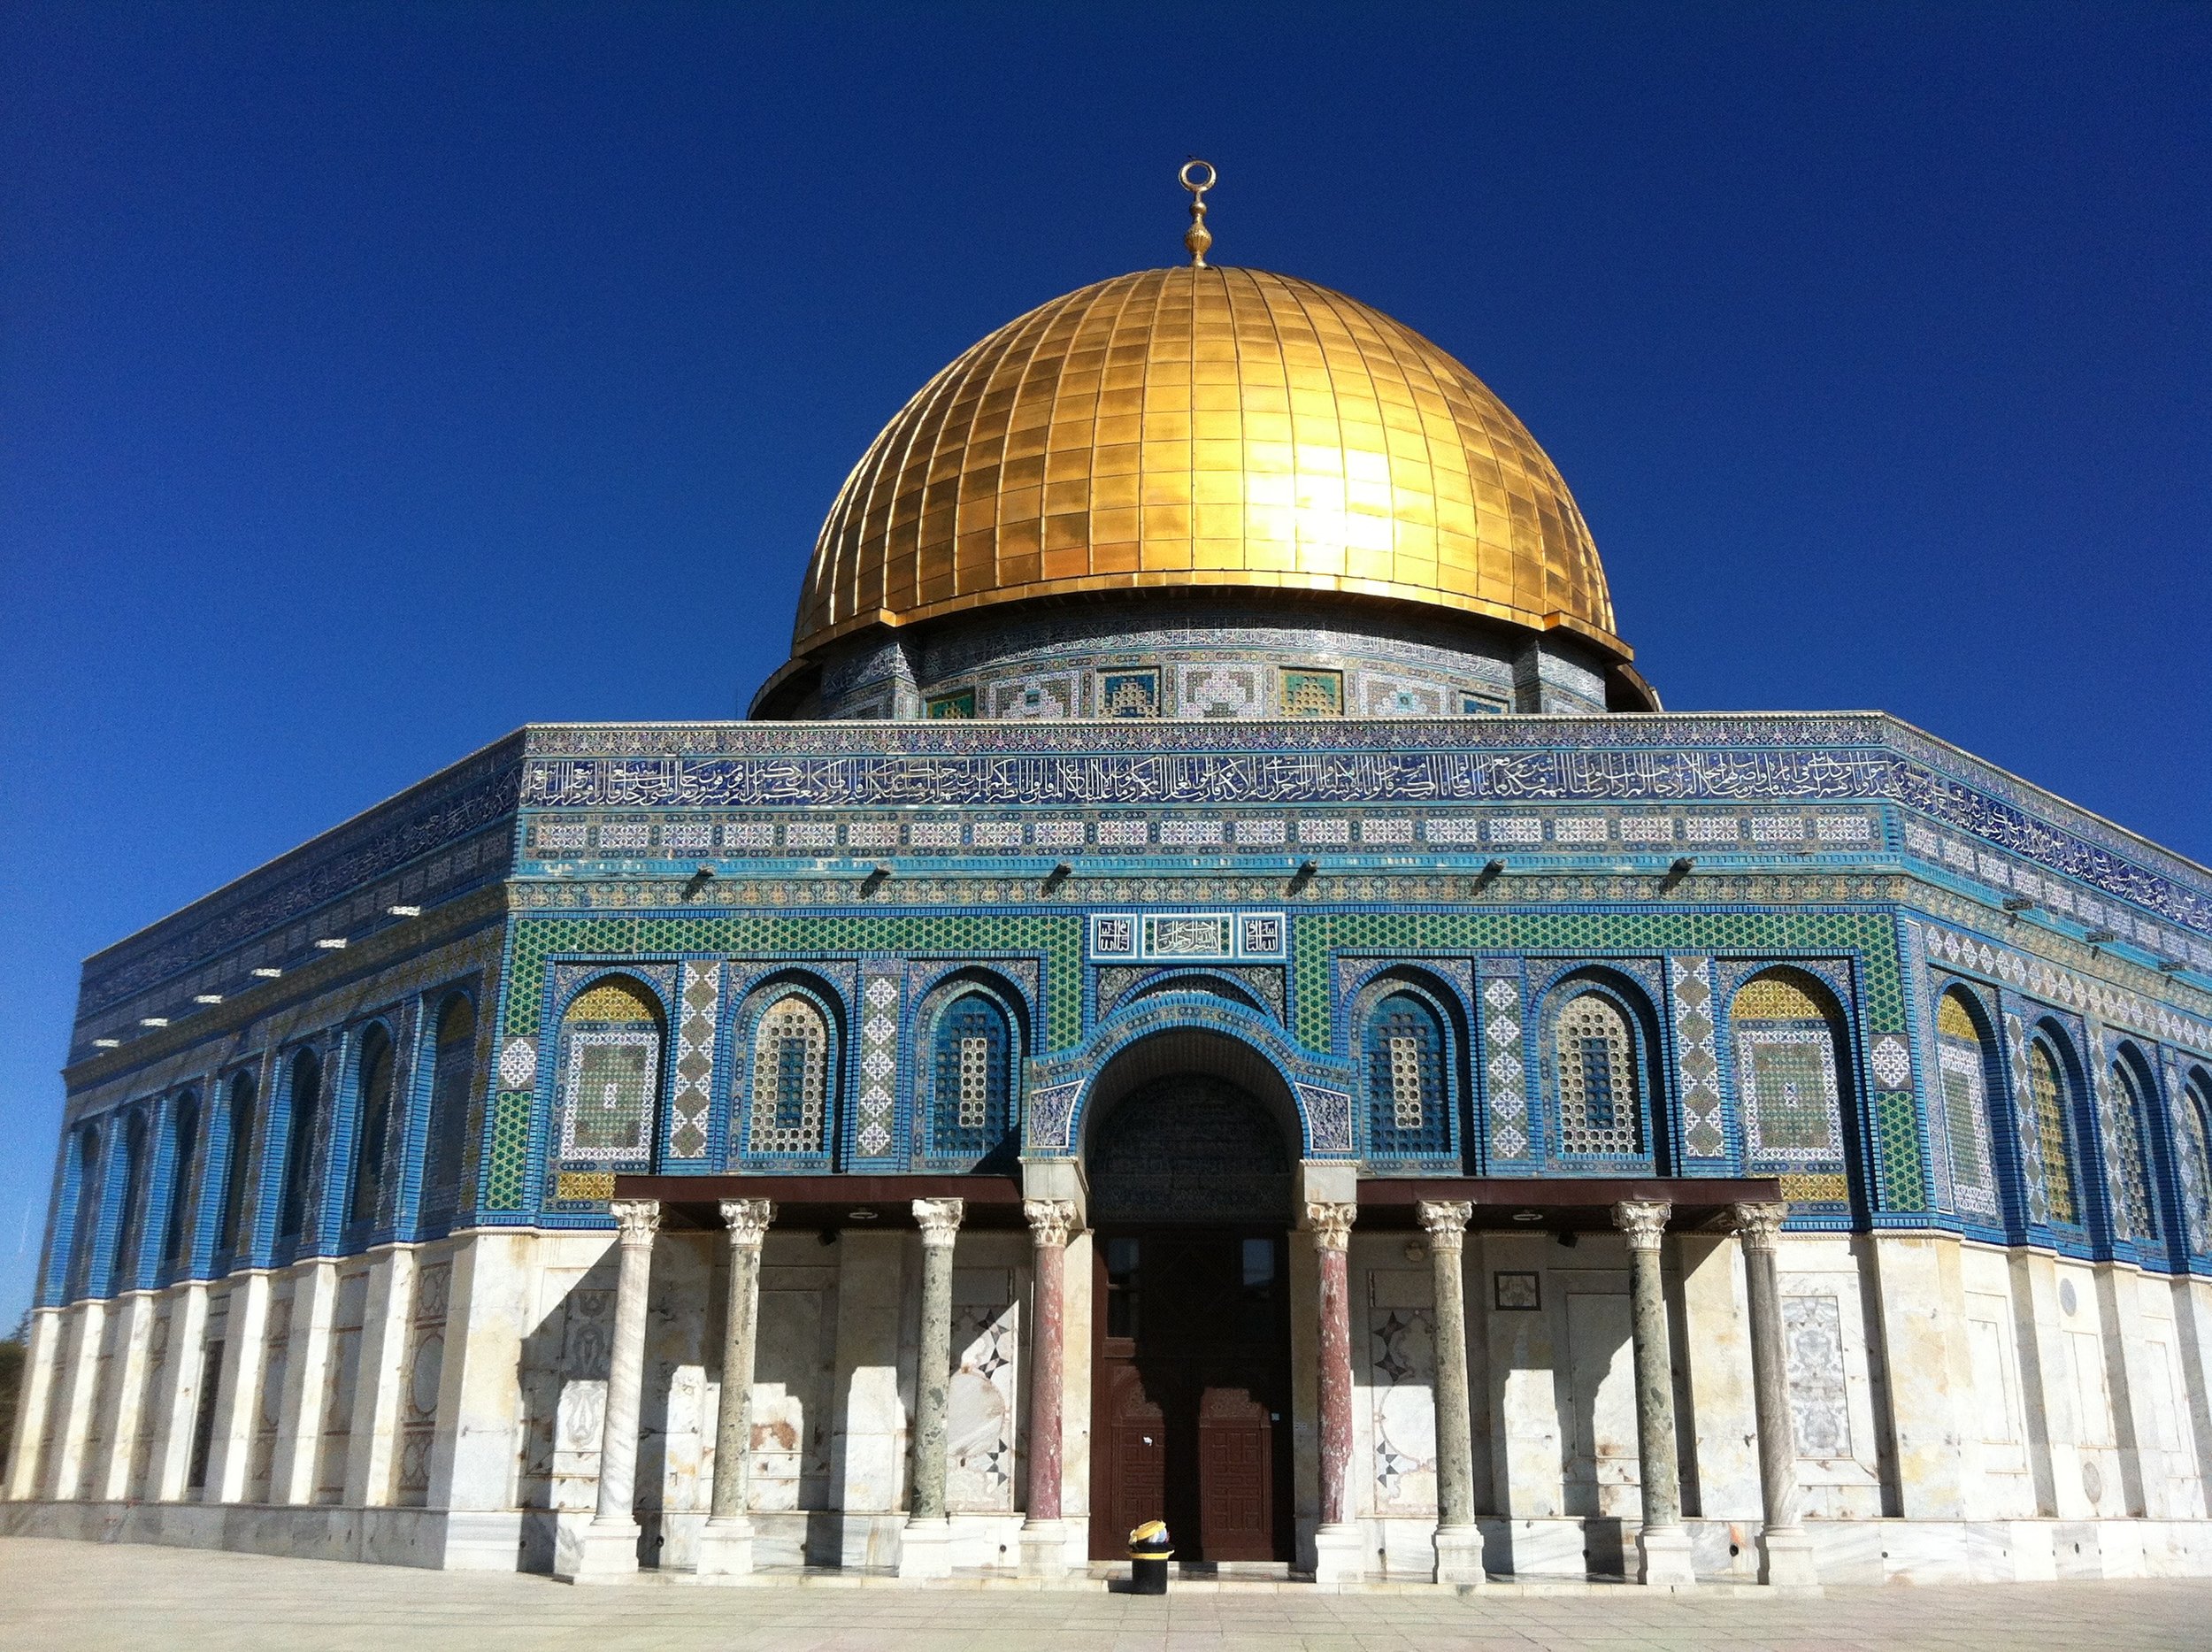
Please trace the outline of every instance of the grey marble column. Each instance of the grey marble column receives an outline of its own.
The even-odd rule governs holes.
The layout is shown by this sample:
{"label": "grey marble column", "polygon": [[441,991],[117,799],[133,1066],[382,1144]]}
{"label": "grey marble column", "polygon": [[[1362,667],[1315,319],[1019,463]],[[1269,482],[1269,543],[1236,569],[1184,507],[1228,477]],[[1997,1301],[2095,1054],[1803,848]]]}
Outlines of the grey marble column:
{"label": "grey marble column", "polygon": [[1463,1259],[1465,1230],[1473,1209],[1469,1202],[1419,1201],[1416,1217],[1427,1237],[1432,1269],[1436,1366],[1434,1392],[1439,1521],[1435,1540],[1437,1582],[1479,1586],[1486,1581],[1481,1536],[1475,1522],[1473,1506],[1471,1409],[1467,1353]]}
{"label": "grey marble column", "polygon": [[1737,1203],[1732,1212],[1745,1266],[1764,1521],[1760,1540],[1761,1582],[1778,1587],[1810,1587],[1818,1582],[1810,1541],[1801,1525],[1793,1418],[1790,1409],[1778,1261],[1778,1238],[1789,1206],[1785,1203]]}
{"label": "grey marble column", "polygon": [[717,1424],[716,1456],[710,1516],[699,1538],[697,1572],[701,1578],[741,1578],[752,1573],[754,1527],[749,1519],[749,1460],[751,1436],[751,1395],[755,1370],[762,1246],[774,1211],[771,1201],[757,1199],[720,1202],[726,1227],[729,1254],[725,1336]]}
{"label": "grey marble column", "polygon": [[1614,1221],[1625,1235],[1630,1254],[1632,1334],[1643,1526],[1638,1534],[1639,1582],[1681,1587],[1694,1583],[1688,1535],[1682,1521],[1674,1410],[1671,1340],[1662,1270],[1662,1244],[1671,1206],[1665,1201],[1630,1201],[1613,1206]]}
{"label": "grey marble column", "polygon": [[613,1327],[603,1418],[596,1508],[593,1519],[580,1532],[563,1531],[557,1538],[556,1575],[575,1583],[618,1581],[636,1572],[639,1528],[633,1514],[652,1249],[661,1217],[661,1206],[656,1200],[615,1200],[609,1208],[618,1225],[618,1267]]}
{"label": "grey marble column", "polygon": [[911,1206],[922,1239],[923,1271],[918,1359],[916,1379],[909,1518],[902,1530],[899,1576],[934,1578],[950,1576],[949,1527],[945,1498],[948,1401],[951,1356],[952,1275],[955,1241],[964,1208],[960,1199],[917,1199]]}

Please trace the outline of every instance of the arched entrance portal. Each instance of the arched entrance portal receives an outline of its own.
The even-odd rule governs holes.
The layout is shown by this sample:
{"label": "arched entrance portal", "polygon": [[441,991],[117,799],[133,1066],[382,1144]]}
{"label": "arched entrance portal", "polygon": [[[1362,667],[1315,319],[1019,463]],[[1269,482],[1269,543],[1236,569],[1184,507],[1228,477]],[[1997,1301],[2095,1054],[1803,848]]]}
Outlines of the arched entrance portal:
{"label": "arched entrance portal", "polygon": [[1188,1563],[1287,1562],[1292,1557],[1290,1344],[1286,1252],[1298,1141],[1294,1109],[1282,1080],[1249,1048],[1218,1033],[1180,1028],[1139,1042],[1110,1062],[1093,1091],[1087,1156],[1095,1242],[1091,1535],[1094,1558],[1119,1558],[1128,1530],[1154,1518],[1166,1519],[1179,1559]]}

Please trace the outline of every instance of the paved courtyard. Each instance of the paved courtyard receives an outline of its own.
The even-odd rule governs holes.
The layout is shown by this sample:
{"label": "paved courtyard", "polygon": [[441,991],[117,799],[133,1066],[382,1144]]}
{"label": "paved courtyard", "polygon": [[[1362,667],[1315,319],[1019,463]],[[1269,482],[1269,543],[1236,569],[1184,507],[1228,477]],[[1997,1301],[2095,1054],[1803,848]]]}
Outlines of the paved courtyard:
{"label": "paved courtyard", "polygon": [[2212,1646],[2212,1580],[1837,1590],[1822,1599],[1668,1598],[1624,1588],[1566,1597],[1462,1599],[1423,1594],[1187,1593],[1162,1601],[1113,1594],[846,1588],[719,1589],[656,1583],[582,1591],[526,1575],[438,1572],[149,1547],[0,1539],[0,1644],[12,1652],[143,1648],[436,1652],[752,1648],[891,1648],[893,1652],[1130,1652],[1170,1648],[1227,1652],[1428,1652],[1463,1648],[1491,1652],[1898,1652],[1903,1648],[2097,1648],[2101,1652]]}

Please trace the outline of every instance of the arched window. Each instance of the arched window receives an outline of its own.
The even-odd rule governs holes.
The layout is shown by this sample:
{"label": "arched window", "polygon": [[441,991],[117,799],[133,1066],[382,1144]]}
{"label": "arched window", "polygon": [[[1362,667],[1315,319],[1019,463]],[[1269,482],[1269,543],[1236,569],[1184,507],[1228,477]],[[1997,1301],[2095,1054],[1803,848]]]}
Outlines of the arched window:
{"label": "arched window", "polygon": [[1786,973],[1769,973],[1747,981],[1736,995],[1730,1016],[1737,1064],[1737,1085],[1750,1168],[1755,1172],[1837,1173],[1845,1168],[1840,1089],[1832,1031],[1828,1018],[1810,994]]}
{"label": "arched window", "polygon": [[1370,1156],[1379,1160],[1448,1156],[1452,1149],[1450,1098],[1447,1082],[1446,1044],[1443,1026],[1435,1010],[1414,993],[1398,990],[1381,999],[1369,1018],[1365,1041]]}
{"label": "arched window", "polygon": [[108,1286],[111,1292],[134,1288],[139,1279],[139,1256],[143,1228],[143,1197],[150,1123],[143,1108],[134,1110],[127,1117],[121,1146],[125,1156],[116,1245],[110,1264]]}
{"label": "arched window", "polygon": [[378,1217],[383,1200],[392,1111],[394,1065],[392,1040],[381,1025],[373,1025],[365,1032],[357,1061],[357,1137],[352,1191],[349,1203],[348,1222],[356,1226],[373,1223]]}
{"label": "arched window", "polygon": [[1939,998],[1937,1011],[1937,1052],[1954,1196],[1960,1212],[1994,1224],[2000,1218],[1997,1187],[1993,1167],[1987,1102],[1988,1090],[1986,1046],[1975,1018],[1959,994],[1952,990]]}
{"label": "arched window", "polygon": [[821,1155],[829,1151],[828,1106],[831,1058],[827,1021],[820,1009],[806,996],[794,990],[775,1000],[760,1017],[754,1041],[748,1147],[750,1153],[764,1155]]}
{"label": "arched window", "polygon": [[2131,1063],[2121,1058],[2111,1063],[2106,1119],[2116,1184],[2113,1192],[2116,1238],[2145,1243],[2155,1242],[2159,1235],[2156,1204],[2150,1183],[2146,1138],[2147,1114],[2143,1088]]}
{"label": "arched window", "polygon": [[80,1127],[75,1141],[77,1188],[65,1295],[73,1299],[86,1295],[102,1216],[101,1132],[97,1123],[88,1122]]}
{"label": "arched window", "polygon": [[2063,1070],[2047,1041],[2039,1037],[2031,1042],[2028,1061],[2028,1103],[2045,1191],[2049,1220],[2056,1224],[2079,1225],[2081,1217],[2068,1119],[2071,1110]]}
{"label": "arched window", "polygon": [[281,1243],[295,1243],[307,1236],[312,1200],[311,1182],[313,1150],[319,1114],[322,1072],[320,1060],[311,1049],[301,1049],[291,1063],[284,1168],[280,1202],[278,1239]]}
{"label": "arched window", "polygon": [[604,980],[576,997],[564,1019],[562,1163],[641,1168],[650,1162],[661,1073],[662,1031],[658,1007],[643,987],[627,979]]}
{"label": "arched window", "polygon": [[445,1222],[457,1213],[461,1201],[461,1173],[467,1141],[469,1104],[474,1080],[477,1032],[474,1006],[465,994],[454,993],[442,1003],[436,1018],[424,1164],[422,1216],[425,1222]]}
{"label": "arched window", "polygon": [[935,1028],[928,1148],[933,1156],[979,1161],[1005,1145],[1010,1134],[1013,1043],[1008,1016],[1001,1006],[982,992],[969,992],[957,997],[938,1018]]}
{"label": "arched window", "polygon": [[196,1095],[188,1091],[179,1099],[173,1110],[171,1124],[171,1173],[167,1208],[159,1265],[164,1273],[175,1270],[189,1260],[187,1252],[193,1216],[193,1196],[200,1159],[200,1108]]}
{"label": "arched window", "polygon": [[1561,1149],[1570,1155],[1633,1155],[1644,1150],[1635,1044],[1625,1015],[1606,997],[1593,991],[1574,998],[1559,1014],[1555,1030],[1556,1082]]}
{"label": "arched window", "polygon": [[2212,1077],[2200,1070],[2192,1072],[2183,1087],[2181,1103],[2177,1110],[2177,1138],[2181,1149],[2180,1172],[2189,1247],[2196,1254],[2212,1253]]}
{"label": "arched window", "polygon": [[255,1086],[250,1074],[242,1072],[234,1075],[229,1087],[226,1118],[228,1133],[228,1148],[216,1249],[220,1256],[238,1256],[250,1248],[250,1236],[242,1231],[247,1193],[252,1179],[252,1149]]}

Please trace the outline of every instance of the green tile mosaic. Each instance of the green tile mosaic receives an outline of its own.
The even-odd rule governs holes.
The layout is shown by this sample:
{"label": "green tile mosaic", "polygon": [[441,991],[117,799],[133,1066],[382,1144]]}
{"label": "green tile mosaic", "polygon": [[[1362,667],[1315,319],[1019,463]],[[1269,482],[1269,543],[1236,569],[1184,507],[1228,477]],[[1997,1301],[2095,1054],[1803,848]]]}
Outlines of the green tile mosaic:
{"label": "green tile mosaic", "polygon": [[531,1105],[533,1098],[529,1092],[503,1092],[498,1095],[487,1179],[487,1207],[495,1210],[520,1209],[526,1177]]}
{"label": "green tile mosaic", "polygon": [[1920,1210],[1927,1208],[1927,1184],[1920,1150],[1916,1105],[1911,1095],[1901,1092],[1878,1094],[1876,1098],[1875,1136],[1880,1163],[1878,1208],[1892,1210]]}

